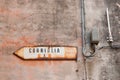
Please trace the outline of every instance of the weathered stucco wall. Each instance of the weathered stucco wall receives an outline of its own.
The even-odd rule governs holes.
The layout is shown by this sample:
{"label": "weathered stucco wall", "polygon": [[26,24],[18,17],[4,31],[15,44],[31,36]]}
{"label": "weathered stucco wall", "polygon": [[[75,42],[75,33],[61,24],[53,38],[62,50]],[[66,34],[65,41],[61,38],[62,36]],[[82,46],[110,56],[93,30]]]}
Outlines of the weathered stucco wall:
{"label": "weathered stucco wall", "polygon": [[[89,33],[95,27],[99,28],[100,34],[100,43],[98,44],[98,48],[102,47],[103,46],[108,46],[107,39],[108,35],[108,31],[106,17],[106,12],[105,12],[107,7],[109,8],[110,18],[111,27],[112,33],[114,40],[113,44],[118,45],[120,45],[119,42],[120,44],[120,7],[117,6],[116,3],[120,4],[120,0],[85,0],[86,12],[86,24],[87,32]],[[88,58],[86,62],[87,72],[87,76],[88,80],[120,80],[120,58],[119,60],[120,54],[120,49],[112,49],[109,47],[104,48],[99,50],[96,50],[96,54],[98,54],[94,57],[89,59]]]}
{"label": "weathered stucco wall", "polygon": [[[96,50],[96,56],[91,58],[87,59],[84,61],[81,50],[81,22],[80,17],[81,19],[80,12],[81,8],[80,7],[80,0],[0,0],[0,80],[86,80],[86,78],[89,80],[120,80],[120,50],[118,49],[113,49],[109,48],[109,47],[98,50]],[[87,35],[93,28],[98,27],[100,31],[100,43],[98,44],[98,48],[108,45],[106,38],[108,35],[108,31],[106,23],[105,15],[105,11],[108,6],[110,11],[110,16],[112,31],[113,36],[115,41],[114,44],[119,44],[120,42],[120,7],[116,6],[116,3],[120,4],[120,0],[85,0],[86,22],[86,29]],[[64,45],[77,46],[78,48],[78,62],[74,61],[39,61],[41,60],[33,61],[25,61],[20,59],[14,55],[13,54],[15,51],[21,47],[26,46],[32,46],[35,45]]]}
{"label": "weathered stucco wall", "polygon": [[79,68],[79,75],[76,71],[78,66],[77,65],[76,61],[43,61],[39,60],[35,61],[25,61],[20,59],[14,55],[13,54],[16,50],[24,46],[45,45],[59,45],[76,46],[81,47],[80,22],[80,17],[79,0],[0,0],[0,80],[71,80],[69,79],[75,80],[84,79],[84,67],[82,55],[80,49],[79,50],[80,55],[79,56],[80,63]]}

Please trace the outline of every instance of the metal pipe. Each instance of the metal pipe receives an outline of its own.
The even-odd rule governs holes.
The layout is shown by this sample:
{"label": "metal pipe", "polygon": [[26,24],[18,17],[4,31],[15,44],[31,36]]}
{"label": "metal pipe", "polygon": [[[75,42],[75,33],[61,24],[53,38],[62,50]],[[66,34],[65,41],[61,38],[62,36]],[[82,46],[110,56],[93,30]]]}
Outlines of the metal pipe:
{"label": "metal pipe", "polygon": [[86,39],[85,38],[86,34],[85,21],[85,7],[84,0],[81,0],[81,19],[82,33],[82,53],[84,57],[89,58],[87,57],[92,57],[96,54],[93,54],[96,52],[90,52],[89,51],[90,55],[86,55]]}
{"label": "metal pipe", "polygon": [[86,34],[85,29],[85,11],[84,4],[84,0],[81,0],[81,20],[82,32],[82,53],[85,57],[85,43],[86,45],[85,36],[85,32]]}
{"label": "metal pipe", "polygon": [[107,17],[108,28],[109,34],[109,42],[113,42],[113,37],[112,36],[110,23],[109,14],[108,8],[106,9]]}

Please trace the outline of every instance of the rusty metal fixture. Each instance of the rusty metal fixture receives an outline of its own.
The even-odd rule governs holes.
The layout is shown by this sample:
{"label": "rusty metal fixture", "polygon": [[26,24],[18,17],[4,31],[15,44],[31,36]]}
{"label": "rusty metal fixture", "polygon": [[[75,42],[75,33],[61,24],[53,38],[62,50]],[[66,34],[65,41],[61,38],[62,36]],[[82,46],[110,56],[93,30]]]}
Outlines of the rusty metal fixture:
{"label": "rusty metal fixture", "polygon": [[109,14],[108,7],[106,10],[107,18],[107,22],[108,26],[109,36],[107,41],[110,43],[114,42],[113,41],[113,37],[112,36],[110,23]]}
{"label": "rusty metal fixture", "polygon": [[116,3],[116,4],[120,9],[120,4]]}
{"label": "rusty metal fixture", "polygon": [[36,46],[32,47],[24,47],[16,51],[15,54],[16,55],[21,58],[24,59],[71,59],[76,60],[77,56],[77,48],[75,47],[69,46],[71,47],[57,46],[50,46],[52,47],[46,46]]}

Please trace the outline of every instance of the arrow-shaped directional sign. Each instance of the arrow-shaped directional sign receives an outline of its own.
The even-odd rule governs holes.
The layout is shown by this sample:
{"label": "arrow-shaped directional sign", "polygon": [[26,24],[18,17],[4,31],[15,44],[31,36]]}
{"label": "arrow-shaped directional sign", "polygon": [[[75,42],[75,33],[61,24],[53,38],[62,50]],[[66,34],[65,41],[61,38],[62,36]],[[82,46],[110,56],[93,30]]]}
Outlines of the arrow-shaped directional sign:
{"label": "arrow-shaped directional sign", "polygon": [[41,47],[40,46],[36,47],[24,47],[16,51],[15,54],[16,55],[22,58],[23,59],[76,59],[77,57],[77,48],[75,47],[49,47],[45,46]]}

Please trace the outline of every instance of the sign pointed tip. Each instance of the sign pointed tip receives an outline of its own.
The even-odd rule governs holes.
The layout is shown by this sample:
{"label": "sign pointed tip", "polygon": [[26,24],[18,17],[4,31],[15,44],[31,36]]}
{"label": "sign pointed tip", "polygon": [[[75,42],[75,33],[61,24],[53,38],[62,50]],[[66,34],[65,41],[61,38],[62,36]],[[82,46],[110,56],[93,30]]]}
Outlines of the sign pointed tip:
{"label": "sign pointed tip", "polygon": [[14,53],[14,54],[19,57],[23,59],[24,59],[24,57],[23,50],[25,49],[20,49],[18,50]]}

